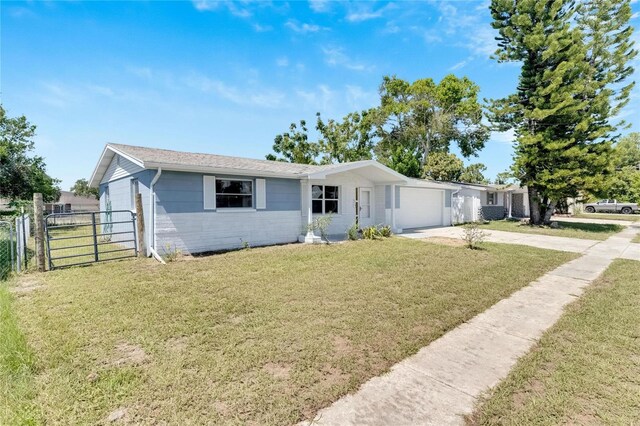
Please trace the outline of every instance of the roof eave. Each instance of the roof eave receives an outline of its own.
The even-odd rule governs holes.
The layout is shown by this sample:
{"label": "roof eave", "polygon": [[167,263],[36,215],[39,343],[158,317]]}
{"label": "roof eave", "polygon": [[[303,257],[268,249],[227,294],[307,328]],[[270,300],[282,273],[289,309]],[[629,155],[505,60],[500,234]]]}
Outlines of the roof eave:
{"label": "roof eave", "polygon": [[143,168],[148,169],[156,169],[161,168],[165,171],[191,172],[237,176],[270,177],[288,179],[300,179],[304,177],[304,174],[271,172],[251,169],[226,168],[203,166],[174,164],[170,163],[152,162],[144,162]]}

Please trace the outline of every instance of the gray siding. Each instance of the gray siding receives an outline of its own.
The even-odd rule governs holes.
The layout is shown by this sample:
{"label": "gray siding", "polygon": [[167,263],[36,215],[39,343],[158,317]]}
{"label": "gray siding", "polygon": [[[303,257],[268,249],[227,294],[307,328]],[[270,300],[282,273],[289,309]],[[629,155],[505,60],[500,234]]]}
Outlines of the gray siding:
{"label": "gray siding", "polygon": [[[155,173],[153,170],[145,170],[110,182],[100,184],[100,210],[106,210],[106,199],[105,192],[108,185],[109,191],[109,197],[111,201],[111,211],[124,210],[135,210],[131,204],[131,179],[138,178],[138,190],[142,196],[144,220],[145,220],[145,228],[147,231],[146,239],[147,245],[149,244],[150,214],[149,187]],[[114,224],[112,231],[115,232],[128,231],[131,227],[127,224]],[[125,220],[130,216],[124,213],[113,214],[112,221],[120,221]],[[112,237],[113,242],[124,239],[129,239],[131,235],[116,235]],[[104,214],[101,220],[105,220]]]}
{"label": "gray siding", "polygon": [[[163,172],[155,186],[157,214],[174,213],[215,213],[215,210],[204,210],[203,174],[199,173],[171,172]],[[301,207],[300,181],[289,179],[266,178],[266,209],[259,211],[299,211]],[[244,176],[215,176],[221,178],[249,178],[254,179],[254,189],[255,187],[255,178]]]}

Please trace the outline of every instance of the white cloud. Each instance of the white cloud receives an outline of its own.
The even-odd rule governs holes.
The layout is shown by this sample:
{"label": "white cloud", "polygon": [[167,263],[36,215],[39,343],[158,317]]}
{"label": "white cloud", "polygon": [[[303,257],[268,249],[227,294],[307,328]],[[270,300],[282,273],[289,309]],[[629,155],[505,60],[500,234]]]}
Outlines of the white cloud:
{"label": "white cloud", "polygon": [[359,110],[374,107],[379,101],[379,96],[377,91],[368,91],[359,86],[353,85],[346,85],[346,100],[349,107],[353,110]]}
{"label": "white cloud", "polygon": [[631,19],[638,19],[636,18],[640,17],[640,12],[634,12],[636,13],[632,14]]}
{"label": "white cloud", "polygon": [[491,134],[490,141],[491,141],[508,144],[512,144],[515,140],[516,136],[515,135],[515,131],[512,129],[509,130],[504,132],[492,132]]}
{"label": "white cloud", "polygon": [[255,31],[258,32],[265,32],[272,31],[273,29],[273,27],[269,25],[265,25],[257,24],[257,23],[252,25]]}
{"label": "white cloud", "polygon": [[325,56],[325,61],[328,65],[333,66],[341,66],[354,71],[368,71],[373,69],[374,67],[361,62],[354,61],[345,54],[342,48],[331,47],[333,48],[321,48]]}
{"label": "white cloud", "polygon": [[217,11],[222,9],[226,9],[230,13],[235,16],[242,18],[250,18],[253,14],[251,7],[255,5],[259,7],[269,4],[264,2],[244,0],[246,1],[232,1],[210,0],[192,0],[192,3],[196,10],[204,12],[207,11]]}
{"label": "white cloud", "polygon": [[296,95],[303,101],[305,108],[316,110],[326,114],[327,112],[331,110],[335,97],[335,92],[327,85],[322,84],[317,86],[314,90],[302,90],[300,89],[296,91]]}
{"label": "white cloud", "polygon": [[280,57],[282,58],[278,58],[276,61],[277,66],[282,67],[288,67],[289,63],[289,61],[287,57]]}
{"label": "white cloud", "polygon": [[372,8],[370,3],[363,2],[357,3],[357,2],[353,4],[353,8],[348,12],[346,17],[347,21],[352,22],[361,22],[369,20],[383,17],[386,12],[395,8],[396,7],[394,3],[389,3],[383,7],[376,9]]}
{"label": "white cloud", "polygon": [[276,90],[261,87],[257,88],[239,89],[220,80],[209,78],[203,75],[194,73],[183,80],[187,86],[205,93],[212,93],[225,100],[238,105],[267,108],[276,108],[281,106],[286,95]]}
{"label": "white cloud", "polygon": [[74,104],[76,104],[82,101],[83,97],[79,91],[75,89],[56,82],[47,82],[42,84],[43,89],[41,92],[41,101],[51,106],[61,108],[65,108]]}
{"label": "white cloud", "polygon": [[327,28],[322,27],[318,25],[305,23],[301,24],[294,20],[288,20],[284,25],[289,28],[293,31],[299,33],[313,33],[318,32],[322,30],[326,30]]}
{"label": "white cloud", "polygon": [[465,59],[465,60],[459,62],[455,64],[449,68],[450,71],[454,71],[458,69],[460,69],[466,66],[468,62],[469,61]]}
{"label": "white cloud", "polygon": [[327,0],[309,0],[309,6],[314,12],[319,13],[325,12],[328,11],[329,7],[329,1]]}

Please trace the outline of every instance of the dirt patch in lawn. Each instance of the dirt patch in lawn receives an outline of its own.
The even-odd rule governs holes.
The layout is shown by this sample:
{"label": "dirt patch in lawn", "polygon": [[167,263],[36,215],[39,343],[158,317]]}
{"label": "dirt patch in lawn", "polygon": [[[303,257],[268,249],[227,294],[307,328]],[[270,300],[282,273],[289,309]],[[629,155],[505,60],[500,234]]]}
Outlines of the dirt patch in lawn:
{"label": "dirt patch in lawn", "polygon": [[110,364],[115,366],[132,365],[139,365],[143,364],[148,361],[149,358],[142,348],[140,346],[131,344],[126,342],[118,344],[115,348],[115,358]]}
{"label": "dirt patch in lawn", "polygon": [[335,336],[333,340],[333,345],[334,353],[339,356],[351,353],[352,346],[350,340],[344,337],[340,336]]}
{"label": "dirt patch in lawn", "polygon": [[271,362],[264,365],[263,370],[267,372],[277,379],[288,379],[290,375],[291,371],[291,366]]}

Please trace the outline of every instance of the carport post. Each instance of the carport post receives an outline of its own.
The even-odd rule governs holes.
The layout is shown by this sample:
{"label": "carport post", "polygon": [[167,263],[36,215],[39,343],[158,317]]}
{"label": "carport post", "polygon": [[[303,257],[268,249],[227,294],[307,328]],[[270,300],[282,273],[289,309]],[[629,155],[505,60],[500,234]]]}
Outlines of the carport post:
{"label": "carport post", "polygon": [[391,222],[392,232],[396,232],[395,210],[396,208],[396,201],[395,197],[396,185],[391,185]]}
{"label": "carport post", "polygon": [[320,238],[316,236],[313,231],[313,223],[312,200],[312,185],[309,179],[306,186],[307,197],[307,206],[308,210],[307,215],[307,232],[303,242],[312,244],[320,242]]}

